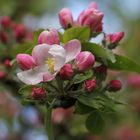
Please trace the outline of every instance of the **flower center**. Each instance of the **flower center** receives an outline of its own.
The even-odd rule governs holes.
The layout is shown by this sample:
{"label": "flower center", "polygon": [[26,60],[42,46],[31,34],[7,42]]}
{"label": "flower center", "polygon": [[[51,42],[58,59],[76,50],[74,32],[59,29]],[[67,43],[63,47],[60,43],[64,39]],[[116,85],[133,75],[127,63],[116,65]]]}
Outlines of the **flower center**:
{"label": "flower center", "polygon": [[47,58],[46,62],[47,66],[48,64],[49,70],[52,74],[54,71],[54,66],[55,62],[54,58]]}

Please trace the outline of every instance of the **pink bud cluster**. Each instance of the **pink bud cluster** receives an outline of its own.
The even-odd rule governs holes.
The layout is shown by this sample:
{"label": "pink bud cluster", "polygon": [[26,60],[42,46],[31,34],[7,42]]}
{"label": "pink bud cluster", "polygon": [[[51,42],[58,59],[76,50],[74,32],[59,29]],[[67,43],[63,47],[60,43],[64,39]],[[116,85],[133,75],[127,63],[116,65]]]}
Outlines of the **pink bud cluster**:
{"label": "pink bud cluster", "polygon": [[88,26],[91,30],[92,33],[98,33],[102,31],[102,22],[104,14],[99,10],[97,4],[94,2],[92,2],[89,6],[88,8],[81,12],[76,21],[73,20],[73,17],[71,11],[67,8],[62,9],[59,13],[59,19],[60,23],[63,28],[66,28],[77,25],[80,26]]}
{"label": "pink bud cluster", "polygon": [[[26,27],[22,24],[17,23],[12,20],[11,19],[9,16],[5,16],[1,18],[0,21],[0,27],[1,25],[0,34],[0,41],[5,44],[7,44],[9,41],[11,44],[11,36],[12,34],[12,39],[15,39],[15,41],[20,42],[24,40],[24,39],[28,39],[29,41],[29,39],[28,35],[32,33],[28,31]],[[9,33],[10,31],[10,35]]]}

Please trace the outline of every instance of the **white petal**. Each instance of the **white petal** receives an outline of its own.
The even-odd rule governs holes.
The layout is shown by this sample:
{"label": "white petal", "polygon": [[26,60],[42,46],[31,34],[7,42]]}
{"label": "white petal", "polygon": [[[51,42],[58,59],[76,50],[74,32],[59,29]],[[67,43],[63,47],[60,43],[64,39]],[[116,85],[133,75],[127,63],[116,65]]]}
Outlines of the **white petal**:
{"label": "white petal", "polygon": [[37,65],[44,65],[47,58],[50,57],[51,57],[49,53],[48,52],[51,47],[51,45],[45,44],[41,44],[36,46],[35,46],[32,52],[32,56],[36,62]]}
{"label": "white petal", "polygon": [[54,72],[55,71],[59,71],[61,68],[65,63],[66,59],[66,55],[65,50],[62,46],[58,45],[52,45],[52,46],[49,51],[49,54],[53,55],[53,56],[55,60]]}
{"label": "white petal", "polygon": [[20,80],[24,83],[28,85],[35,85],[41,82],[43,82],[43,75],[47,73],[49,73],[48,69],[46,65],[42,66],[36,67],[33,69],[32,69],[18,73],[17,75]]}
{"label": "white petal", "polygon": [[80,53],[81,49],[81,44],[79,40],[75,39],[70,41],[64,46],[64,48],[66,52],[66,63],[71,61],[76,58],[76,56]]}

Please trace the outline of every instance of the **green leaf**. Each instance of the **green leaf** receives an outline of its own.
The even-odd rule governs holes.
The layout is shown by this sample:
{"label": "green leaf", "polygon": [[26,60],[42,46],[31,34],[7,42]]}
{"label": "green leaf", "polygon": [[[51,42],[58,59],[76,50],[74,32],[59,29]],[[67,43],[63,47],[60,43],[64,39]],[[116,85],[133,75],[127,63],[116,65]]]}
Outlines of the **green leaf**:
{"label": "green leaf", "polygon": [[46,29],[39,29],[33,32],[33,44],[36,45],[38,44],[38,38],[41,32],[45,30]]}
{"label": "green leaf", "polygon": [[87,106],[87,105],[80,103],[82,102],[76,101],[75,108],[75,113],[78,114],[87,114],[95,110],[95,108]]}
{"label": "green leaf", "polygon": [[102,98],[96,95],[91,95],[91,92],[90,95],[86,95],[88,96],[84,95],[78,96],[77,99],[79,102],[87,106],[94,108],[98,110],[102,108],[104,106],[104,102]]}
{"label": "green leaf", "polygon": [[110,61],[108,61],[108,68],[115,70],[132,71],[135,72],[140,73],[140,65],[137,64],[137,63],[130,59],[124,56],[122,56],[115,54],[116,61],[117,62],[113,63]]}
{"label": "green leaf", "polygon": [[73,39],[77,39],[81,41],[81,42],[89,40],[90,36],[90,29],[87,27],[73,27],[68,29],[64,32],[63,39],[64,44],[65,43]]}
{"label": "green leaf", "polygon": [[12,48],[11,54],[13,57],[17,57],[15,56],[20,53],[24,53],[31,54],[32,50],[34,47],[35,46],[38,44],[38,38],[39,34],[44,30],[42,29],[40,29],[36,31],[33,33],[33,40],[31,41],[25,42],[21,44],[16,45],[13,49]]}
{"label": "green leaf", "polygon": [[74,77],[73,81],[75,81],[72,83],[76,84],[80,83],[84,81],[93,77],[93,71],[92,70],[88,70],[88,71],[83,72],[85,73],[78,74]]}
{"label": "green leaf", "polygon": [[63,34],[60,32],[58,32],[59,36],[60,42],[63,42]]}
{"label": "green leaf", "polygon": [[26,43],[16,45],[11,51],[12,58],[13,56],[15,58],[17,54],[22,53],[28,53],[27,50],[31,49],[32,51],[33,46],[32,42],[24,42]]}
{"label": "green leaf", "polygon": [[27,96],[31,95],[32,90],[33,86],[31,85],[26,85],[24,86],[19,89],[18,93],[22,94],[23,97],[27,97]]}
{"label": "green leaf", "polygon": [[21,101],[21,104],[25,106],[28,105],[33,105],[37,102],[35,101],[23,98]]}
{"label": "green leaf", "polygon": [[29,48],[25,51],[25,53],[30,54],[31,54],[32,50],[38,43],[38,38],[41,32],[45,30],[46,29],[39,29],[33,32],[33,38],[32,43]]}
{"label": "green leaf", "polygon": [[97,58],[100,58],[104,60],[104,59],[109,60],[113,63],[115,63],[116,60],[114,55],[112,51],[108,49],[106,49],[97,44],[88,42],[84,42],[83,44],[82,42],[82,50],[85,51],[89,51],[94,54]]}
{"label": "green leaf", "polygon": [[100,112],[94,111],[96,112],[92,112],[88,117],[86,121],[86,125],[87,129],[93,133],[96,133],[97,134],[103,131],[105,124],[104,120],[101,115]]}

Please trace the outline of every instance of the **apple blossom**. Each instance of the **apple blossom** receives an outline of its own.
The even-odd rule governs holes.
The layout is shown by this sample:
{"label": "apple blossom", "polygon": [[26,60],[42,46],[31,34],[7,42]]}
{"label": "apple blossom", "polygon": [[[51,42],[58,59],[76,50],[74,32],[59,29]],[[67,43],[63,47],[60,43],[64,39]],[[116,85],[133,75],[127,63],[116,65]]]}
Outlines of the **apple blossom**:
{"label": "apple blossom", "polygon": [[[75,59],[78,54],[80,53],[81,49],[81,45],[79,41],[75,39],[70,41],[63,47],[61,46],[56,44],[52,45],[46,44],[41,44],[34,47],[32,52],[32,56],[30,56],[35,62],[36,66],[27,70],[20,72],[17,75],[19,79],[23,82],[28,85],[33,85],[37,84],[41,82],[45,82],[50,81],[54,79],[56,75],[65,64]],[[25,55],[24,53],[23,55]]]}
{"label": "apple blossom", "polygon": [[77,56],[75,62],[76,60],[77,69],[82,72],[87,70],[91,68],[93,66],[95,62],[95,58],[93,54],[92,53],[87,51],[82,51],[84,52],[80,52]]}
{"label": "apple blossom", "polygon": [[38,38],[38,43],[41,44],[45,43],[51,45],[56,44],[60,44],[59,36],[57,30],[55,29],[51,29],[48,31],[46,30],[41,32]]}

